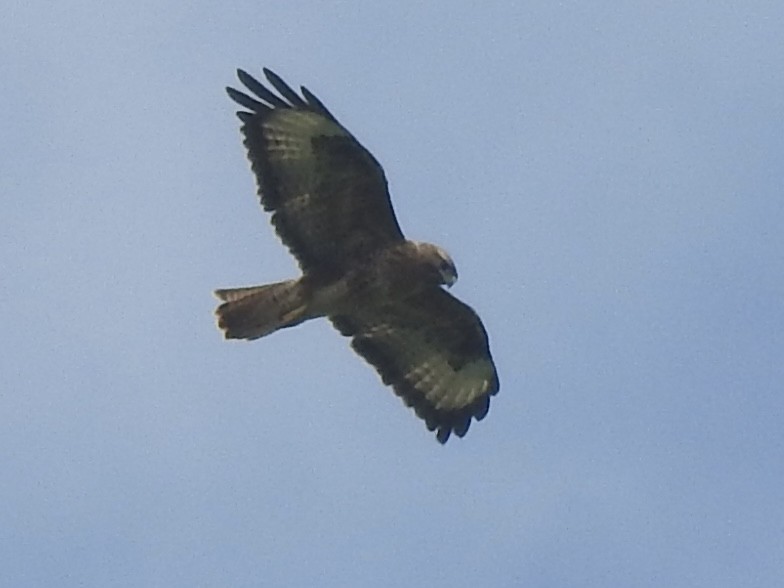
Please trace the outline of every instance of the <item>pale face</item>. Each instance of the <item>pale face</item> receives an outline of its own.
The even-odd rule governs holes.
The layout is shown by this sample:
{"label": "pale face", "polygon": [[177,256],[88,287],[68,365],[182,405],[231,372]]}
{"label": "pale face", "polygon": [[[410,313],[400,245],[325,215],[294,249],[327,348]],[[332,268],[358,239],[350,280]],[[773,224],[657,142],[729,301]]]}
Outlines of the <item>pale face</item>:
{"label": "pale face", "polygon": [[446,251],[439,247],[428,243],[417,243],[416,246],[423,258],[427,262],[428,266],[436,270],[437,282],[450,287],[457,281],[457,271],[454,262]]}
{"label": "pale face", "polygon": [[450,256],[443,249],[436,247],[439,256],[438,267],[439,272],[443,280],[443,282],[447,287],[451,287],[457,280],[457,271],[454,263]]}

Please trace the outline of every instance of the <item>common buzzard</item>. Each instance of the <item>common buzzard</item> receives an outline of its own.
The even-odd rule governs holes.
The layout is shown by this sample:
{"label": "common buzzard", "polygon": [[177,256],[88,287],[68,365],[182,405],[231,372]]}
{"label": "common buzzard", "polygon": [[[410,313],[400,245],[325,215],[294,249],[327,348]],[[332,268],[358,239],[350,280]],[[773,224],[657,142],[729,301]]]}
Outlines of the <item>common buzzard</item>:
{"label": "common buzzard", "polygon": [[382,166],[375,159],[308,89],[302,87],[300,96],[271,70],[262,70],[275,93],[241,69],[237,77],[254,96],[227,87],[228,96],[247,110],[237,111],[263,208],[270,212],[277,234],[295,257],[303,273],[302,277],[268,285],[216,290],[215,295],[224,302],[216,310],[218,325],[228,339],[256,339],[316,317],[327,317],[342,334],[352,338],[352,348],[377,369],[381,377],[426,424],[442,444],[453,434],[463,438],[473,418],[480,421],[488,412],[490,396],[496,394],[500,386],[489,349],[486,331],[474,310],[442,289],[457,281],[456,267],[446,251],[432,244],[405,240],[393,211]]}

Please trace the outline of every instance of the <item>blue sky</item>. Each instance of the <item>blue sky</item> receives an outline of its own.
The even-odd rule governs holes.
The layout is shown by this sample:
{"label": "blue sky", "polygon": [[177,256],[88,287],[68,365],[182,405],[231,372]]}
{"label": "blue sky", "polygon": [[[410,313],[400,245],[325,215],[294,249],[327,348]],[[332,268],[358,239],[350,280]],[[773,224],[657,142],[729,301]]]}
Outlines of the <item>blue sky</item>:
{"label": "blue sky", "polygon": [[[0,72],[3,80],[0,247],[3,340],[0,351],[0,586],[773,586],[784,578],[784,361],[784,35],[784,6],[780,2],[278,3],[141,3],[109,6],[100,2],[17,3],[0,23]],[[239,66],[257,73],[268,65],[293,85],[306,84],[385,166],[400,224],[408,236],[441,244],[453,255],[461,278],[451,291],[476,308],[487,326],[502,385],[486,419],[442,448],[327,322],[313,322],[250,344],[223,341],[213,322],[213,288],[275,281],[297,271],[257,203],[232,104],[223,92]]]}

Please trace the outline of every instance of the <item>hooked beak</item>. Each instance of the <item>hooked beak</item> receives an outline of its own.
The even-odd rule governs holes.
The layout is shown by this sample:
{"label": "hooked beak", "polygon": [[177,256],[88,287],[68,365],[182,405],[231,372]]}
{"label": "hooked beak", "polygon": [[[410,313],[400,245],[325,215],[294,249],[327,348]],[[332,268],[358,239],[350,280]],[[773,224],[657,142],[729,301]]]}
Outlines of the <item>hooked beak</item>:
{"label": "hooked beak", "polygon": [[449,268],[442,271],[441,273],[443,280],[444,284],[449,288],[457,281],[457,273],[455,268]]}

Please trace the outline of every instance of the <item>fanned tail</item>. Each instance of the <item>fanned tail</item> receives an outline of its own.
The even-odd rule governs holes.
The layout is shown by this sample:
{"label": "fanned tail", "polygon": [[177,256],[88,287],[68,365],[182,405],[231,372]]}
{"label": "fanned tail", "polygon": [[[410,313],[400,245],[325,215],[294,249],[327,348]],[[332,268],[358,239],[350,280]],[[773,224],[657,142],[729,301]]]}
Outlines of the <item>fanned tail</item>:
{"label": "fanned tail", "polygon": [[215,290],[215,296],[224,301],[215,311],[219,327],[224,333],[225,339],[242,339],[253,340],[267,335],[281,328],[293,326],[307,319],[307,301],[303,285],[300,280],[289,280],[272,284],[258,286]]}

